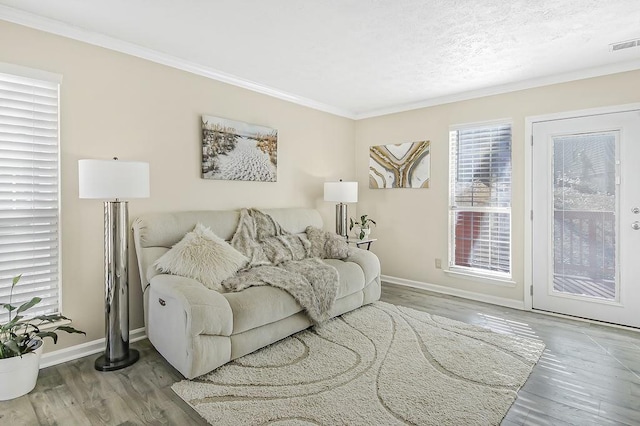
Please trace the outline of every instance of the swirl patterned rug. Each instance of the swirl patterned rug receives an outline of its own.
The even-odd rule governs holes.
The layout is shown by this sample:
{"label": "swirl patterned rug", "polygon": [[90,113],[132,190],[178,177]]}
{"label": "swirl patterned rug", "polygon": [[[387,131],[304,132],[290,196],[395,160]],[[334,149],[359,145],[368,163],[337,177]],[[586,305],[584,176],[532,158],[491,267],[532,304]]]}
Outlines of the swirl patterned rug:
{"label": "swirl patterned rug", "polygon": [[489,330],[410,309],[377,301],[319,326],[309,329],[234,361],[192,381],[184,380],[173,385],[172,389],[210,423],[218,425],[259,424],[270,422],[281,425],[374,425],[407,424],[430,425],[480,425],[499,424],[515,399],[517,390],[523,385],[544,350],[544,344],[540,341],[496,333]]}

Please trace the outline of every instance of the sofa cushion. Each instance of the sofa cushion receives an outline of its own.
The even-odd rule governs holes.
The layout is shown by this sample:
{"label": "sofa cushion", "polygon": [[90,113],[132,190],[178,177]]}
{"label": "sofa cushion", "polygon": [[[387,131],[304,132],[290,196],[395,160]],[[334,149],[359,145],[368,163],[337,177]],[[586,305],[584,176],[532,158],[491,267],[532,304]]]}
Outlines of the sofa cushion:
{"label": "sofa cushion", "polygon": [[339,284],[336,299],[341,299],[341,298],[352,294],[362,290],[365,284],[365,277],[361,268],[358,264],[334,259],[326,259],[322,261],[334,267],[338,271],[339,279]]}
{"label": "sofa cushion", "polygon": [[351,247],[349,249],[349,255],[346,260],[357,264],[362,270],[365,277],[365,285],[367,285],[380,276],[380,262],[377,256],[372,252],[367,250]]}
{"label": "sofa cushion", "polygon": [[243,290],[239,292],[231,292],[223,294],[230,306],[233,314],[233,334],[239,333],[267,324],[280,320],[303,310],[296,300],[287,292],[281,289],[270,286],[255,286]]}
{"label": "sofa cushion", "polygon": [[163,272],[193,278],[213,290],[222,290],[221,282],[232,276],[242,267],[247,264],[248,260],[243,254],[239,252],[205,226],[198,223],[193,231],[186,234],[183,239],[176,244],[153,264]]}
{"label": "sofa cushion", "polygon": [[[253,286],[238,292],[223,293],[230,306],[233,313],[233,334],[241,333],[248,330],[283,319],[300,312],[302,308],[294,298],[286,291],[270,286]],[[336,299],[340,299],[360,291],[364,288],[364,274],[360,266],[356,263],[330,259],[325,259],[324,262],[336,268],[339,278],[339,282]]]}

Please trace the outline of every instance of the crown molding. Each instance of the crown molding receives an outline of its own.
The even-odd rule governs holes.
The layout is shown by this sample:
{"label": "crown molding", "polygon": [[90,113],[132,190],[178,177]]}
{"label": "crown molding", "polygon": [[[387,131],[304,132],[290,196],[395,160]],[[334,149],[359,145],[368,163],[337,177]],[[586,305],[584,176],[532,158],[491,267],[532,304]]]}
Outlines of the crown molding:
{"label": "crown molding", "polygon": [[383,108],[355,114],[355,120],[359,120],[398,113],[428,107],[502,94],[539,87],[597,77],[640,69],[640,59],[624,62],[580,70],[532,79],[501,85],[484,88],[440,97],[432,98],[417,102],[385,108]]}
{"label": "crown molding", "polygon": [[350,111],[283,91],[229,74],[221,71],[131,43],[127,42],[102,34],[90,31],[55,20],[37,15],[0,4],[0,19],[46,32],[116,51],[218,81],[289,102],[350,119],[355,119],[355,114]]}

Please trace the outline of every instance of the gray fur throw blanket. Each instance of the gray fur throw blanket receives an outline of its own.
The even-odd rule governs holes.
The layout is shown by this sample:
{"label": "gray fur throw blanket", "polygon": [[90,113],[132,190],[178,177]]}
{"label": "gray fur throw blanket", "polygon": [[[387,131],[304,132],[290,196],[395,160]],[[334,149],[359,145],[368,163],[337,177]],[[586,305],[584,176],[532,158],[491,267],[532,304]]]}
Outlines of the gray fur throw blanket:
{"label": "gray fur throw blanket", "polygon": [[338,286],[338,273],[336,269],[316,258],[311,258],[311,244],[306,236],[291,234],[285,230],[269,215],[256,209],[241,209],[238,228],[231,240],[231,245],[250,259],[248,266],[233,277],[226,279],[222,284],[228,291],[240,291],[252,286],[270,285],[286,291],[303,307],[313,322],[317,324],[328,319],[330,311],[334,304]]}

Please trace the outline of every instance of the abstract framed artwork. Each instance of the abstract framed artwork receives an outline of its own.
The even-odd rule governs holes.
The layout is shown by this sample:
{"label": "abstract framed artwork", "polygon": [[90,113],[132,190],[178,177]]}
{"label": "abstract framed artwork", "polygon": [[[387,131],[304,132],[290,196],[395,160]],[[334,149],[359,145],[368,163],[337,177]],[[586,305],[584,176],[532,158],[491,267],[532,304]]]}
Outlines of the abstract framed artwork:
{"label": "abstract framed artwork", "polygon": [[430,141],[425,141],[418,142],[370,146],[369,173],[369,187],[374,189],[391,188],[428,188],[430,181]]}
{"label": "abstract framed artwork", "polygon": [[207,179],[276,182],[277,178],[277,153],[278,131],[271,128],[217,117],[202,115],[202,178]]}

